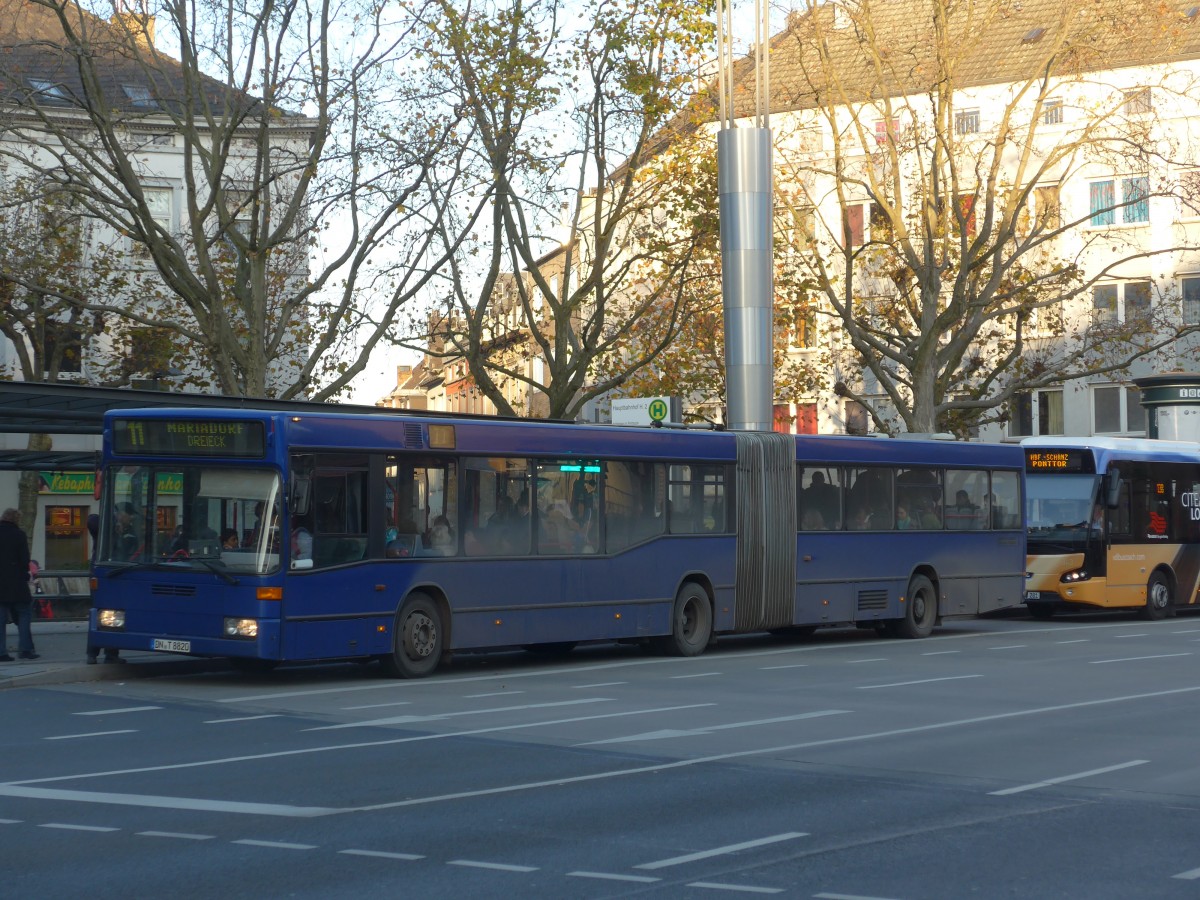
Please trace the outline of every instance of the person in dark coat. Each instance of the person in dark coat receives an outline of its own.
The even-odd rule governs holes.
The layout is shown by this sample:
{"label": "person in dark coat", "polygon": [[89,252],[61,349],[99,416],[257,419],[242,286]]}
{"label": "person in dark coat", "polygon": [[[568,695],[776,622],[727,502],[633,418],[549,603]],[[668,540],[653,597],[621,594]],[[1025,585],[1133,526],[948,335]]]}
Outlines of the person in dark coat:
{"label": "person in dark coat", "polygon": [[7,651],[7,623],[10,618],[17,624],[19,656],[23,659],[36,659],[40,656],[35,652],[31,630],[32,598],[29,587],[30,569],[30,555],[28,539],[19,526],[20,514],[18,510],[10,508],[0,513],[0,615],[0,625],[3,629],[3,642],[0,646],[0,661],[8,662],[14,659]]}
{"label": "person in dark coat", "polygon": [[[92,513],[87,520],[87,529],[91,538],[91,563],[94,565],[99,545],[99,515]],[[119,650],[112,648],[103,648],[105,655],[105,664],[122,664],[127,661],[119,657]],[[89,642],[87,646],[87,664],[92,665],[97,663],[101,648]]]}

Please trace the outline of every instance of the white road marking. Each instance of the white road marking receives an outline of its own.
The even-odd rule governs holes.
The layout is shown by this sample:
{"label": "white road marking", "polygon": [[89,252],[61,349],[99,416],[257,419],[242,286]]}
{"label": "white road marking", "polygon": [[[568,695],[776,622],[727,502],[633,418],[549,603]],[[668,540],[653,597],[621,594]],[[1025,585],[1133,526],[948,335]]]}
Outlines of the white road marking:
{"label": "white road marking", "polygon": [[1089,639],[1073,639],[1075,640],[1061,641],[1055,643],[1061,645],[1068,644],[1072,644],[1079,643],[1090,642]]}
{"label": "white road marking", "polygon": [[42,738],[45,740],[63,740],[94,737],[115,735],[120,734],[136,733],[137,729],[124,729],[108,731],[76,734],[53,736],[49,736]]}
{"label": "white road marking", "polygon": [[[651,708],[530,723],[503,725],[455,732],[427,734],[380,740],[250,755],[126,769],[55,776],[0,784],[0,796],[44,796],[51,799],[79,800],[86,802],[123,802],[107,800],[110,796],[140,798],[143,802],[124,804],[169,808],[177,808],[177,798],[159,798],[136,795],[108,795],[79,791],[51,792],[45,795],[29,793],[28,785],[164,771],[205,767],[319,753],[388,746],[430,740],[436,740],[522,730],[533,728],[639,715],[648,715],[708,707],[717,705],[713,703],[697,703],[667,707]],[[256,810],[222,809],[231,812],[252,812]],[[281,810],[309,809],[290,807],[277,807]],[[195,803],[206,803],[209,801],[185,801]],[[290,813],[282,811],[274,814],[285,815]],[[327,810],[330,814],[339,810]]]}
{"label": "white road marking", "polygon": [[804,667],[808,667],[808,664],[791,664],[787,665],[760,667],[760,669],[764,671],[788,669]]}
{"label": "white road marking", "polygon": [[1200,632],[1200,629],[1185,629],[1181,630],[1176,630],[1169,633],[1173,634],[1180,634],[1195,633]]}
{"label": "white road marking", "polygon": [[92,792],[32,787],[10,784],[0,785],[0,795],[36,799],[98,803],[129,806],[230,813],[279,816],[303,818],[326,815],[339,811],[333,808],[288,806],[258,803],[104,792]]}
{"label": "white road marking", "polygon": [[115,827],[109,827],[59,823],[44,823],[37,826],[44,828],[93,832],[113,832],[121,830]]}
{"label": "white road marking", "polygon": [[464,699],[475,699],[499,696],[511,696],[525,693],[525,691],[502,691],[498,692],[493,692],[468,695],[464,695]]}
{"label": "white road marking", "polygon": [[922,656],[930,656],[943,655],[956,654],[962,652],[958,650],[946,650],[944,651],[940,651],[928,652],[922,653]]}
{"label": "white road marking", "polygon": [[814,900],[891,900],[887,898],[859,895],[852,895],[837,893],[824,893],[813,894]]}
{"label": "white road marking", "polygon": [[214,839],[215,835],[210,835],[186,833],[181,833],[158,831],[143,831],[136,834],[142,836],[201,841]]}
{"label": "white road marking", "polygon": [[720,883],[710,882],[694,882],[686,884],[689,887],[737,892],[763,894],[774,894],[783,893],[782,889]]}
{"label": "white road marking", "polygon": [[985,649],[992,650],[997,650],[1020,649],[1024,648],[1028,645],[1006,645],[1002,646],[989,647]]}
{"label": "white road marking", "polygon": [[951,676],[934,678],[885,684],[858,686],[859,690],[887,688],[957,680],[984,677],[980,674],[967,674],[969,675]]}
{"label": "white road marking", "polygon": [[1024,785],[991,792],[990,796],[1002,796],[1014,794],[1062,783],[1086,778],[1096,775],[1104,774],[1148,763],[1148,760],[1136,760],[1125,763],[1073,774],[1048,779]]}
{"label": "white road marking", "polygon": [[[513,784],[490,788],[388,802],[346,809],[345,812],[366,812],[409,807],[547,788],[560,788],[567,785],[667,771],[739,759],[909,735],[1079,709],[1200,692],[1200,685],[1148,693],[1129,695],[1007,712],[897,729],[705,756],[623,769],[605,771],[572,777]],[[0,796],[4,792],[0,784]]]}
{"label": "white road marking", "polygon": [[424,859],[423,855],[405,853],[352,849],[339,850],[339,854],[369,857],[413,861]]}
{"label": "white road marking", "polygon": [[809,833],[789,832],[776,835],[684,855],[635,866],[636,869],[654,870],[692,862],[717,856],[726,855],[746,849],[750,849],[796,839],[808,836]]}
{"label": "white road marking", "polygon": [[577,877],[639,883],[653,883],[661,880],[658,877],[584,871],[574,871],[566,873],[570,877]]}
{"label": "white road marking", "polygon": [[685,679],[718,676],[722,674],[721,672],[705,672],[703,673],[690,674],[670,676],[671,679]]}
{"label": "white road marking", "polygon": [[621,681],[616,682],[612,682],[592,684],[580,685],[574,686],[574,689],[582,690],[585,689],[593,689],[605,687],[626,685],[629,682]]}
{"label": "white road marking", "polygon": [[385,703],[341,707],[342,711],[353,711],[367,709],[380,708],[407,705],[411,705],[411,701],[397,701]]}
{"label": "white road marking", "polygon": [[451,865],[502,871],[517,872],[523,873],[537,871],[537,867],[475,861],[463,859],[451,860],[446,864]]}
{"label": "white road marking", "polygon": [[317,845],[313,845],[284,842],[278,842],[249,839],[239,839],[231,842],[231,843],[249,846],[280,849],[301,850],[310,850],[317,849]]}
{"label": "white road marking", "polygon": [[95,716],[157,710],[163,709],[159,706],[140,706],[138,707],[117,708],[73,713],[73,715],[82,716]]}
{"label": "white road marking", "polygon": [[702,736],[713,732],[808,719],[848,713],[848,710],[824,710],[795,715],[709,726],[693,729],[666,729],[629,736],[625,736],[582,743],[573,746],[587,746],[682,737]]}
{"label": "white road marking", "polygon": [[1197,868],[1174,875],[1172,878],[1186,880],[1193,880],[1200,879],[1200,868]]}
{"label": "white road marking", "polygon": [[1114,635],[1114,638],[1120,639],[1123,638],[1139,637],[1148,636],[1148,633],[1133,633],[1131,634],[1122,634]]}
{"label": "white road marking", "polygon": [[264,714],[259,715],[206,720],[202,724],[218,724],[242,722],[281,717],[280,714]]}
{"label": "white road marking", "polygon": [[846,660],[846,664],[851,664],[866,663],[884,661],[888,661],[888,658],[867,658],[863,659]]}
{"label": "white road marking", "polygon": [[305,729],[306,732],[336,730],[355,728],[413,724],[442,721],[446,719],[468,716],[551,708],[608,702],[612,702],[612,698],[585,698],[573,701],[562,701],[504,707],[499,707],[417,716],[412,715],[381,718],[328,726],[321,726]]}
{"label": "white road marking", "polygon": [[1096,660],[1090,661],[1090,664],[1101,664],[1148,660],[1166,658],[1186,656],[1193,655],[1190,653],[1175,653],[1173,654],[1166,654],[1136,657],[1101,660]]}
{"label": "white road marking", "polygon": [[0,819],[0,825],[7,824],[21,824],[24,820],[6,819]]}

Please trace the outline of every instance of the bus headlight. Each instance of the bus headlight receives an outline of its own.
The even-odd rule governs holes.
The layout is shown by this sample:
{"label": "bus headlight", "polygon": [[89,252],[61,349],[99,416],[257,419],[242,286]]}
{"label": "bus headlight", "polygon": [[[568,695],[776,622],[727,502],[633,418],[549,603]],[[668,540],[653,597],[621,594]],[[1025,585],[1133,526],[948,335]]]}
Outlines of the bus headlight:
{"label": "bus headlight", "polygon": [[102,609],[98,609],[96,615],[97,627],[106,629],[119,630],[125,627],[125,610]]}
{"label": "bus headlight", "polygon": [[1069,584],[1089,580],[1091,576],[1086,569],[1075,569],[1062,574],[1060,578],[1060,582]]}
{"label": "bus headlight", "polygon": [[258,623],[256,619],[242,618],[225,618],[223,629],[226,637],[244,639],[255,639],[258,635]]}

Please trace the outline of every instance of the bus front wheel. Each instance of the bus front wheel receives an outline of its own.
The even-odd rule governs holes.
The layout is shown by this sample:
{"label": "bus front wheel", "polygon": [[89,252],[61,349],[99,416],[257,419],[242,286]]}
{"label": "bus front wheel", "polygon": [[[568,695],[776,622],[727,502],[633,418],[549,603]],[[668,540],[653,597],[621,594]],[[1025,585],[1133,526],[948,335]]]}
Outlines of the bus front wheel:
{"label": "bus front wheel", "polygon": [[696,656],[704,651],[712,637],[713,622],[712,609],[706,592],[696,584],[687,584],[682,587],[674,601],[671,633],[658,641],[658,649],[671,655],[687,657]]}
{"label": "bus front wheel", "polygon": [[923,575],[914,575],[909,583],[904,617],[893,622],[890,630],[897,636],[904,638],[924,638],[931,634],[936,622],[938,605],[936,591],[931,581]]}
{"label": "bus front wheel", "polygon": [[415,678],[427,676],[437,668],[443,654],[445,633],[441,614],[436,603],[429,596],[422,593],[414,593],[405,602],[396,618],[393,636],[393,652],[383,659],[385,670],[394,677]]}
{"label": "bus front wheel", "polygon": [[1146,603],[1142,610],[1143,617],[1150,620],[1161,620],[1173,614],[1174,608],[1173,593],[1169,579],[1164,573],[1155,571],[1151,576],[1147,585],[1146,598]]}

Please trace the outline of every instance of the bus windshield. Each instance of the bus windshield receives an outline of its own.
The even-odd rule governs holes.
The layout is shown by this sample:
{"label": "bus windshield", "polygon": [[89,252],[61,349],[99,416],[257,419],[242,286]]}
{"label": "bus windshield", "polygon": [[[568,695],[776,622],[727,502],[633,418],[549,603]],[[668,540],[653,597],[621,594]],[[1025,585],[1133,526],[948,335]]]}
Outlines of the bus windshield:
{"label": "bus windshield", "polygon": [[1028,474],[1026,490],[1026,506],[1028,537],[1031,554],[1037,544],[1043,553],[1052,545],[1059,551],[1079,551],[1085,547],[1097,500],[1096,496],[1101,477],[1095,475],[1075,474]]}
{"label": "bus windshield", "polygon": [[114,466],[106,474],[106,492],[101,517],[101,541],[95,562],[200,569],[225,574],[264,574],[278,569],[280,558],[279,526],[281,479],[276,470],[166,465]]}

